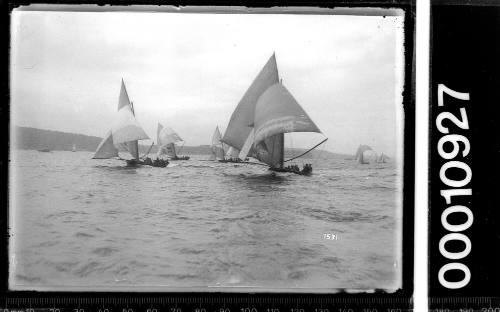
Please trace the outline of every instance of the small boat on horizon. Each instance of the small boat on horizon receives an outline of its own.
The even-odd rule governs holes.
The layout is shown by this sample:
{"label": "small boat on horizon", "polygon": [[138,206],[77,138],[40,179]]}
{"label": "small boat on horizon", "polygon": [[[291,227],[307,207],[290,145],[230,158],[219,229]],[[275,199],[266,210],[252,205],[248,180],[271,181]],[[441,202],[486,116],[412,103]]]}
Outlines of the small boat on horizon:
{"label": "small boat on horizon", "polygon": [[370,146],[366,145],[360,145],[357,150],[354,159],[360,164],[369,164],[369,162],[364,155],[365,152],[368,151],[373,151],[373,150]]}
{"label": "small boat on horizon", "polygon": [[386,163],[389,158],[390,160],[390,157],[389,157],[383,153],[381,153],[377,158],[376,163]]}
{"label": "small boat on horizon", "polygon": [[76,152],[76,146],[74,143],[72,147],[72,152]]}
{"label": "small boat on horizon", "polygon": [[279,77],[275,54],[274,52],[245,93],[233,113],[224,136],[220,141],[239,151],[238,159],[247,159],[247,156],[255,158],[262,163],[255,163],[265,165],[271,170],[278,172],[289,172],[306,175],[312,173],[312,165],[306,164],[301,171],[296,165],[284,167],[284,163],[298,158],[308,153],[326,141],[327,138],[298,156],[284,160],[284,134],[296,132],[311,132],[322,133],[319,129],[284,85]]}
{"label": "small boat on horizon", "polygon": [[48,148],[42,148],[44,149],[39,149],[38,152],[50,152],[52,151]]}

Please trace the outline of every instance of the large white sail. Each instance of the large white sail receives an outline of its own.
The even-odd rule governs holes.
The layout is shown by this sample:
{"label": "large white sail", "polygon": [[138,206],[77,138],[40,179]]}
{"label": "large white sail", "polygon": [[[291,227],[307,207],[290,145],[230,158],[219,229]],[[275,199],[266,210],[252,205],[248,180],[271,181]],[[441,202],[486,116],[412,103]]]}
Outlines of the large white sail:
{"label": "large white sail", "polygon": [[113,138],[112,133],[110,130],[103,139],[99,145],[93,157],[93,159],[106,159],[116,157],[119,157],[118,150],[113,143]]}
{"label": "large white sail", "polygon": [[279,78],[275,55],[274,52],[273,54],[256,77],[241,99],[232,115],[222,141],[223,142],[240,150],[242,149],[253,127],[255,114],[255,107],[260,96],[271,86],[279,82]]}
{"label": "large white sail", "polygon": [[138,140],[149,138],[136,119],[132,103],[129,99],[123,79],[122,78],[118,106],[118,110],[111,128],[111,131],[108,133],[100,144],[93,158],[110,158],[119,156],[117,146],[127,150],[135,159],[139,159]]}
{"label": "large white sail", "polygon": [[287,89],[281,83],[277,83],[269,88],[262,94],[257,103],[255,110],[254,129],[255,127],[255,142],[257,143],[262,141],[277,134],[292,132],[313,132],[322,133],[319,129]]}
{"label": "large white sail", "polygon": [[279,82],[279,78],[275,55],[273,54],[251,85],[239,103],[232,115],[226,132],[222,141],[240,150],[239,158],[244,159],[249,155],[256,158],[272,167],[279,168],[283,167],[284,157],[284,133],[293,132],[321,132],[287,89]]}
{"label": "large white sail", "polygon": [[118,111],[117,116],[111,130],[113,135],[113,140],[115,144],[117,144],[149,138],[135,118],[135,117],[130,106],[124,106]]}

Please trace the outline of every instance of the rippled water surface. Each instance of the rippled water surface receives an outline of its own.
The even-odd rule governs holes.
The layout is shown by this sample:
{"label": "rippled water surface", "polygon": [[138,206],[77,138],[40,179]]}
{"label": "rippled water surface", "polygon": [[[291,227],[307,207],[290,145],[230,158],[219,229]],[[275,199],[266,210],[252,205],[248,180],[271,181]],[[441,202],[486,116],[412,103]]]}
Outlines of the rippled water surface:
{"label": "rippled water surface", "polygon": [[[314,174],[309,177],[287,174],[272,175],[265,167],[247,164],[226,164],[204,160],[209,156],[193,156],[192,160],[176,162],[166,168],[126,168],[119,160],[91,160],[88,152],[59,152],[15,151],[11,160],[11,255],[10,284],[12,288],[47,289],[62,287],[102,286],[108,288],[134,286],[133,291],[159,286],[159,290],[186,287],[209,290],[205,287],[247,286],[270,290],[287,289],[291,291],[318,288],[328,291],[336,288],[367,289],[379,288],[397,289],[401,282],[401,233],[400,174],[394,163],[361,165],[344,158],[307,160],[313,162]],[[324,239],[326,233],[337,235],[335,240]]]}

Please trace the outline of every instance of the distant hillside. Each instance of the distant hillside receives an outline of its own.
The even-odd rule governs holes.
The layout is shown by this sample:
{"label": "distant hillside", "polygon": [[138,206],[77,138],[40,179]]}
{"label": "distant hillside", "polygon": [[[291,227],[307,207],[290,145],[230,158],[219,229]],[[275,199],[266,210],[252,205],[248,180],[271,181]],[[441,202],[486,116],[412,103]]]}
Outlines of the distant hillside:
{"label": "distant hillside", "polygon": [[[87,151],[92,152],[96,150],[102,138],[98,137],[79,134],[70,133],[26,127],[21,127],[17,126],[14,128],[17,145],[12,147],[19,149],[38,150],[47,148],[53,151],[70,151],[74,143],[78,151]],[[210,145],[201,145],[199,146],[183,146],[178,148],[179,154],[186,155],[207,155],[211,153]],[[316,149],[303,156],[303,158],[346,158],[351,156],[333,153],[323,150]],[[290,148],[285,150],[285,158],[289,158],[297,156],[306,151],[306,149]],[[139,145],[141,153],[145,153],[149,149],[149,145]],[[155,145],[151,151],[152,154],[157,152],[157,148]]]}
{"label": "distant hillside", "polygon": [[33,128],[16,126],[14,129],[14,134],[16,138],[16,144],[15,148],[37,150],[47,148],[51,150],[71,150],[74,143],[76,145],[78,150],[91,151],[95,151],[97,147],[102,139],[98,137],[78,134],[68,133],[57,131],[45,130]]}

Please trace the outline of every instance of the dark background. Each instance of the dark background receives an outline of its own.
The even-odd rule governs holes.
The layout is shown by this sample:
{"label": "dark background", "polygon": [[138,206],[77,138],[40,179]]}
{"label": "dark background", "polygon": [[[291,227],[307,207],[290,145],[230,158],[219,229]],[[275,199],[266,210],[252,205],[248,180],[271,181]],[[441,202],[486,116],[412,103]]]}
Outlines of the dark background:
{"label": "dark background", "polygon": [[[500,3],[476,1],[472,4],[452,5],[439,1],[431,1],[431,12],[430,111],[430,145],[429,149],[430,163],[429,177],[431,181],[429,188],[430,211],[429,238],[429,297],[500,296],[500,102]],[[461,119],[459,110],[462,106],[466,109],[470,130],[462,130],[448,121],[443,124],[450,128],[450,134],[459,134],[467,136],[472,146],[469,155],[463,158],[461,152],[453,160],[466,162],[472,168],[472,181],[463,188],[472,188],[472,196],[464,196],[452,197],[452,203],[447,205],[439,190],[450,188],[440,181],[439,170],[446,161],[438,155],[437,146],[439,138],[443,136],[436,128],[436,116],[443,111],[449,111]],[[438,245],[441,238],[448,233],[441,224],[441,214],[445,208],[452,205],[465,205],[472,211],[474,218],[472,226],[462,233],[469,237],[472,245],[471,254],[460,260],[448,260],[440,254]],[[466,264],[471,272],[471,279],[468,285],[461,289],[449,290],[440,285],[438,278],[438,270],[445,264],[450,262],[460,262]],[[449,96],[444,95],[444,106],[437,107],[437,86],[441,83],[458,92],[468,92],[471,96],[469,101],[456,100]],[[460,251],[464,248],[463,244],[450,244],[446,246],[449,251]],[[455,224],[464,222],[466,217],[454,219],[450,217],[448,222]],[[463,173],[450,171],[448,176],[464,177]],[[462,275],[450,274],[448,279],[460,280]],[[461,142],[460,151],[464,150]]]}
{"label": "dark background", "polygon": [[[407,311],[412,305],[411,298],[413,291],[414,192],[415,120],[415,52],[414,48],[415,34],[415,0],[303,0],[293,1],[261,0],[257,1],[203,0],[194,1],[130,0],[112,0],[108,1],[86,0],[68,0],[69,4],[98,4],[209,5],[226,5],[257,7],[290,6],[321,7],[359,7],[400,8],[405,11],[404,37],[405,57],[405,83],[403,95],[403,103],[405,118],[404,146],[403,227],[403,284],[401,289],[394,293],[388,293],[378,289],[371,293],[340,292],[334,295],[304,294],[272,294],[202,293],[194,295],[189,293],[115,293],[9,291],[6,278],[8,274],[8,191],[7,187],[8,179],[9,109],[8,66],[10,12],[17,5],[30,3],[26,1],[0,0],[0,32],[4,49],[0,49],[3,76],[1,81],[0,126],[3,126],[0,137],[4,146],[0,161],[0,201],[3,209],[0,209],[0,234],[3,238],[0,242],[0,309],[7,307],[22,309],[27,308],[58,308],[62,312],[74,312],[74,308],[86,308],[85,312],[102,310],[106,308],[110,312],[123,312],[122,308],[134,308],[133,312],[141,312],[153,307],[159,312],[171,312],[173,307],[183,308],[183,312],[204,308],[209,312],[220,311],[219,307],[231,308],[231,312],[240,312],[242,308],[256,307],[258,312],[267,312],[269,308],[280,308],[281,312],[305,312],[325,312],[324,308],[334,311],[348,311],[351,307],[357,311],[372,311],[375,307],[380,311],[387,308],[397,308]],[[59,3],[59,0],[35,0],[31,3]]]}

